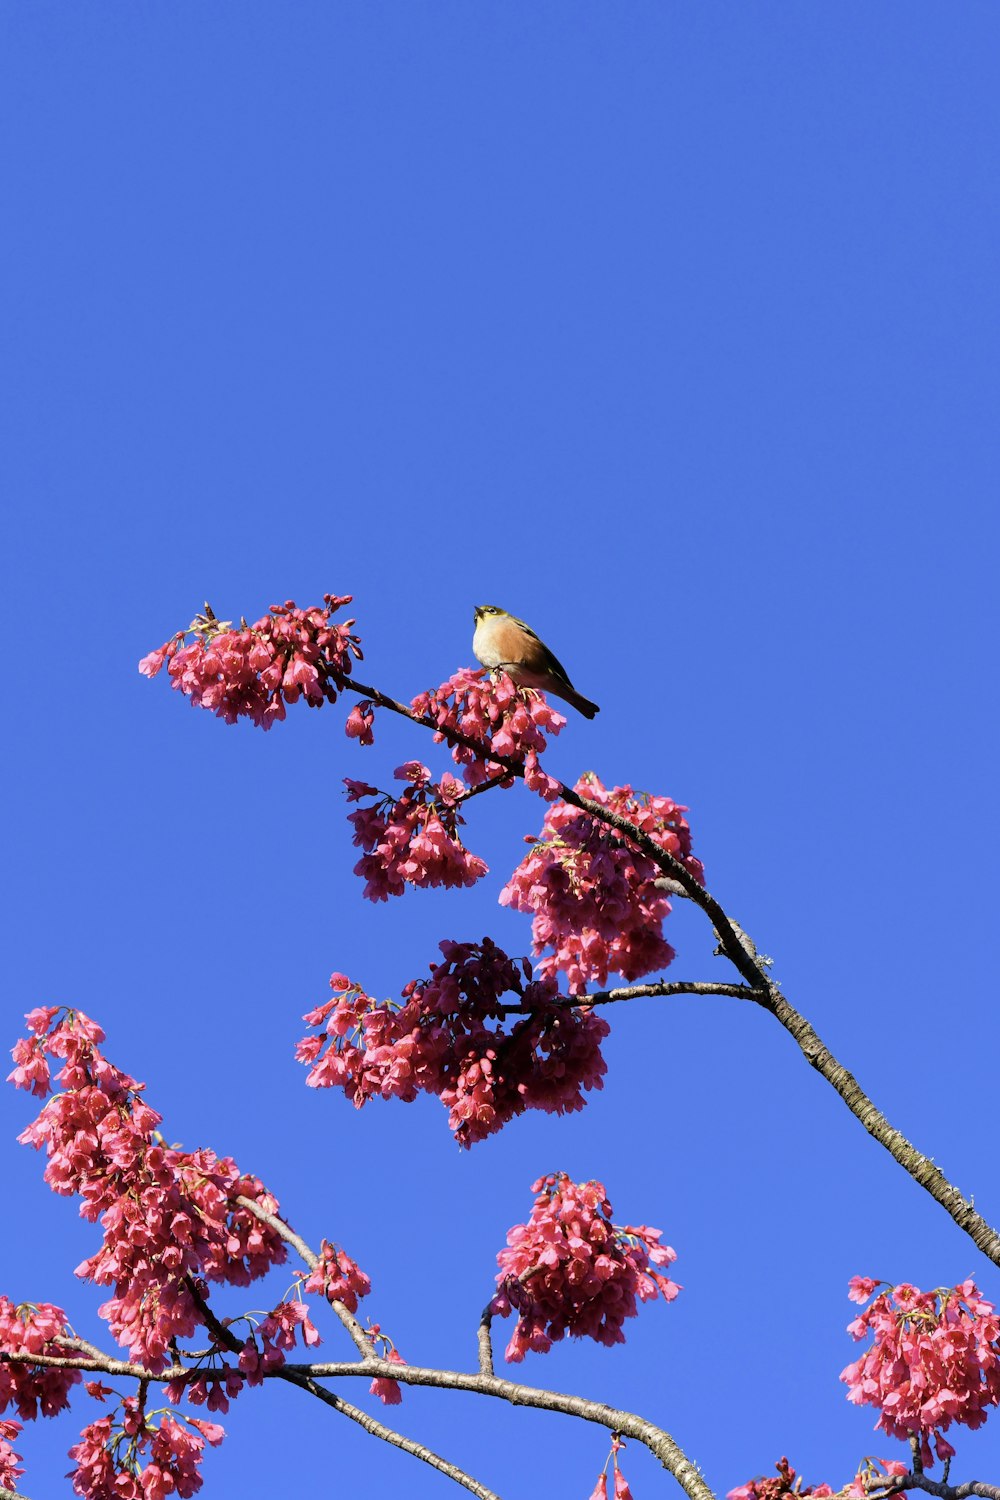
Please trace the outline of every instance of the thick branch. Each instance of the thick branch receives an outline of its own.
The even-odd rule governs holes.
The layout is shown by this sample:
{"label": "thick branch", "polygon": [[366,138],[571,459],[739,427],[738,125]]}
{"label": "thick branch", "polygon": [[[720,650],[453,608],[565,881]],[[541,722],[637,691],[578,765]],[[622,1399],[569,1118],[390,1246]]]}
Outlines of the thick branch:
{"label": "thick branch", "polygon": [[967,1500],[973,1496],[983,1497],[983,1500],[1000,1500],[1000,1488],[980,1481],[969,1481],[957,1486],[933,1480],[920,1471],[897,1476],[887,1477],[885,1482],[870,1487],[867,1493],[872,1500],[883,1500],[907,1490],[921,1490],[946,1500]]}
{"label": "thick branch", "polygon": [[[1000,1267],[1000,1235],[932,1162],[891,1126],[847,1070],[832,1055],[809,1024],[786,999],[768,973],[769,963],[760,956],[752,940],[680,861],[628,819],[560,784],[561,798],[628,839],[652,861],[672,890],[689,898],[708,915],[720,943],[717,951],[729,959],[747,985],[692,990],[663,987],[631,987],[630,991],[609,991],[589,998],[587,1004],[607,1003],[616,998],[637,998],[639,994],[700,993],[732,994],[755,1001],[774,1015],[796,1041],[809,1063],[829,1082],[868,1131],[918,1183],[935,1198],[992,1262]],[[426,728],[474,751],[480,758],[502,765],[516,777],[524,778],[523,763],[492,752],[488,746],[452,729],[443,730],[435,721],[423,718],[401,703],[344,675],[329,673],[339,686],[356,692]]]}
{"label": "thick branch", "polygon": [[[581,1397],[526,1386],[491,1374],[477,1374],[412,1366],[375,1358],[366,1358],[356,1362],[323,1362],[312,1364],[290,1364],[263,1373],[264,1380],[278,1378],[298,1383],[336,1378],[394,1379],[404,1384],[470,1392],[521,1405],[576,1417],[643,1443],[679,1482],[690,1500],[716,1500],[711,1489],[668,1432],[636,1414]],[[138,1366],[109,1358],[48,1356],[40,1354],[6,1354],[1,1357],[10,1361],[130,1377],[159,1384],[191,1376],[193,1372],[185,1366],[171,1368],[157,1374]],[[222,1345],[235,1351],[241,1347],[238,1339],[216,1318],[201,1296],[196,1297],[208,1328]]]}
{"label": "thick branch", "polygon": [[995,1264],[1000,1266],[1000,1235],[973,1207],[930,1159],[922,1153],[888,1122],[860,1086],[852,1074],[837,1061],[807,1020],[795,1010],[774,984],[769,983],[765,998],[751,997],[772,1014],[794,1039],[808,1062],[830,1083],[864,1127],[922,1187],[946,1209],[958,1226],[968,1234],[980,1250]]}

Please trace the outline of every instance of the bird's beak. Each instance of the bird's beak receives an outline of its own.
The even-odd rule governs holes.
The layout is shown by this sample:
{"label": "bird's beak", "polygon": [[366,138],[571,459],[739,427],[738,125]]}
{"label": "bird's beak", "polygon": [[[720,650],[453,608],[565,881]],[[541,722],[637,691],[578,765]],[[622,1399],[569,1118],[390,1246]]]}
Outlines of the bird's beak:
{"label": "bird's beak", "polygon": [[481,615],[483,610],[483,606],[474,606],[474,619],[478,621]]}

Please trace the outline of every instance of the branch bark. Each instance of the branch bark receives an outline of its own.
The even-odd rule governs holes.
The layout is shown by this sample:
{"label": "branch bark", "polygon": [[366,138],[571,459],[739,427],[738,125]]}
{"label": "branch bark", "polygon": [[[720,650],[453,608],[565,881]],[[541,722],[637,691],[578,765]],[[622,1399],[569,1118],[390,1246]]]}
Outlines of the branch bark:
{"label": "branch bark", "polygon": [[[629,987],[629,991],[608,991],[570,1003],[600,1004],[647,994],[693,993],[734,995],[752,1000],[775,1017],[796,1042],[808,1062],[832,1086],[868,1132],[918,1184],[936,1200],[992,1263],[1000,1267],[1000,1233],[984,1219],[939,1168],[891,1125],[847,1069],[835,1058],[806,1019],[792,1006],[768,972],[770,961],[761,956],[752,940],[687,868],[634,823],[560,783],[561,798],[628,840],[652,861],[671,890],[692,900],[709,918],[719,942],[717,952],[729,959],[746,984],[740,985],[674,989],[670,985]],[[488,746],[454,730],[444,730],[391,697],[332,670],[329,674],[339,687],[351,690],[439,735],[447,742],[461,744],[483,759],[504,766],[514,777],[524,779],[523,763],[492,752]]]}
{"label": "branch bark", "polygon": [[[394,1379],[403,1384],[469,1392],[514,1404],[571,1416],[632,1438],[646,1446],[679,1483],[690,1500],[716,1500],[713,1491],[667,1430],[636,1414],[578,1396],[531,1387],[493,1375],[421,1367],[375,1358],[367,1358],[354,1362],[319,1362],[311,1364],[289,1364],[264,1373],[263,1379],[281,1379],[298,1384],[336,1378]],[[37,1354],[9,1354],[2,1357],[12,1362],[81,1370],[161,1383],[193,1376],[196,1372],[185,1366],[169,1368],[157,1374],[143,1368],[105,1356],[62,1357]],[[223,1346],[236,1353],[240,1341],[220,1323],[199,1294],[197,1301],[210,1331]],[[406,1452],[411,1441],[396,1434]],[[320,1399],[333,1395],[327,1391]]]}

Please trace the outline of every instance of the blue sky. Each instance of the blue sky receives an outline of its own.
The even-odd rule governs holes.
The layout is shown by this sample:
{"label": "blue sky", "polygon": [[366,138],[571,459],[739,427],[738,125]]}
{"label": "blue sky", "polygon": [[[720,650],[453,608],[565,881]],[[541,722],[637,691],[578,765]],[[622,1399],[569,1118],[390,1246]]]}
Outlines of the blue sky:
{"label": "blue sky", "polygon": [[[339,789],[344,775],[378,778],[430,746],[401,726],[381,726],[373,750],[345,740],[339,711],[297,712],[268,736],[195,713],[134,665],[209,600],[224,618],[353,592],[370,677],[405,698],[471,663],[471,605],[496,600],[532,622],[603,711],[592,724],[574,717],[551,756],[567,780],[588,768],[686,802],[710,887],[770,955],[787,993],[891,1117],[997,1223],[992,928],[996,921],[997,172],[996,6],[842,1],[836,5],[373,3],[33,4],[0,14],[2,178],[4,592],[9,632],[5,1046],[31,1004],[72,1001],[102,1021],[112,1057],[146,1081],[171,1139],[214,1146],[265,1178],[306,1238],[337,1237],[373,1275],[371,1310],[414,1362],[466,1365],[506,1228],[526,1215],[532,1178],[554,1168],[605,1181],[619,1218],[659,1225],[678,1252],[679,1301],[645,1308],[618,1351],[567,1344],[521,1368],[524,1379],[624,1404],[667,1426],[720,1493],[787,1454],[810,1481],[844,1482],[864,1452],[897,1452],[843,1396],[850,1274],[949,1284],[971,1273],[1000,1301],[1000,1275],[865,1134],[770,1019],[725,1000],[643,1001],[613,1012],[607,1087],[575,1118],[526,1117],[469,1153],[458,1152],[437,1101],[365,1109],[305,1088],[291,1049],[334,968],[389,996],[433,959],[439,937],[481,938],[526,952],[529,926],[495,899],[541,809],[521,788],[471,805],[469,839],[492,873],[474,892],[415,892],[385,908],[363,903]],[[447,1493],[447,1482],[284,1389],[245,1393],[205,1466],[205,1495]],[[470,1468],[503,1496],[584,1500],[605,1457],[605,1437],[566,1420],[432,1392],[412,1392],[398,1425]],[[2,1290],[59,1303],[93,1336],[99,1295],[72,1278],[95,1235],[41,1184],[41,1161],[12,1141],[31,1111],[9,1088],[0,1097],[6,1213]],[[26,1434],[28,1494],[58,1495],[78,1424],[69,1417]],[[686,910],[670,917],[677,979],[722,976],[705,923]],[[1000,1414],[960,1440],[954,1477],[1000,1480]],[[646,1453],[624,1459],[637,1500],[675,1491]]]}

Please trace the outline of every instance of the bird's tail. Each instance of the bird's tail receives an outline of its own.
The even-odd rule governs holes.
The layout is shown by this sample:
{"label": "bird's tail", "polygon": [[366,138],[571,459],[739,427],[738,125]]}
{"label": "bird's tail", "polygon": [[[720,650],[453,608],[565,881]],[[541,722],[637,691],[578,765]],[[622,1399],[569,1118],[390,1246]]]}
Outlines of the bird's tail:
{"label": "bird's tail", "polygon": [[559,695],[585,717],[590,721],[599,711],[599,707],[594,703],[571,688],[567,687],[561,691]]}

